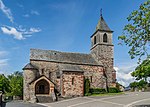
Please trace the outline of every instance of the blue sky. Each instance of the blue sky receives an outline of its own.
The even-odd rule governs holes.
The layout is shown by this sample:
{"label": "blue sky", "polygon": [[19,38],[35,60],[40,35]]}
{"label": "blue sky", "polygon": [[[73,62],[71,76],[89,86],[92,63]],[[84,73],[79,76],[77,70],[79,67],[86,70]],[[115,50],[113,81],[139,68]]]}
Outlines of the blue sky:
{"label": "blue sky", "polygon": [[90,53],[90,37],[94,32],[98,21],[100,16],[100,9],[103,8],[103,16],[106,22],[110,28],[114,31],[113,35],[114,51],[114,65],[117,72],[117,78],[120,83],[127,86],[129,82],[133,80],[130,75],[130,73],[136,66],[137,59],[131,60],[128,54],[128,48],[125,46],[119,46],[118,36],[122,34],[122,30],[124,26],[127,22],[126,17],[134,10],[138,9],[138,6],[146,0],[84,0],[0,0],[0,73],[9,74],[15,71],[22,71],[22,69],[29,61],[29,52],[30,48],[35,48],[53,50],[65,51],[69,52],[73,52]]}

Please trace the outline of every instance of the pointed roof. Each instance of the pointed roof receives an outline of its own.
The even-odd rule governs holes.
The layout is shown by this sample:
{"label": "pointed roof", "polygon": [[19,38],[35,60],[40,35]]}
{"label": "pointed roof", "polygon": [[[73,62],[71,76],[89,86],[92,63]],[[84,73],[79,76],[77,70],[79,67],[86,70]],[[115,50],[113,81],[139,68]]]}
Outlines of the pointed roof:
{"label": "pointed roof", "polygon": [[96,27],[96,31],[101,30],[99,31],[104,31],[113,32],[108,26],[104,19],[102,15],[101,15],[97,25]]}
{"label": "pointed roof", "polygon": [[28,63],[23,69],[23,70],[30,69],[38,69],[31,64],[32,63]]}

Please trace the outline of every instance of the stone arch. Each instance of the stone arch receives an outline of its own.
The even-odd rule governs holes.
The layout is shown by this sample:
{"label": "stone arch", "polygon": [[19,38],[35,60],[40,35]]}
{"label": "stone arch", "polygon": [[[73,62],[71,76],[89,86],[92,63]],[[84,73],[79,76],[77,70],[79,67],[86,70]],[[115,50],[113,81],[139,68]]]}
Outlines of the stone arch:
{"label": "stone arch", "polygon": [[36,80],[32,83],[30,84],[33,85],[33,89],[35,93],[35,95],[41,94],[48,95],[50,95],[53,91],[54,93],[54,83],[51,81],[45,76],[42,76]]}
{"label": "stone arch", "polygon": [[49,82],[44,79],[42,79],[38,81],[35,85],[35,94],[49,94],[50,90],[50,86]]}
{"label": "stone arch", "polygon": [[108,38],[106,32],[103,36],[103,42],[107,42],[106,43],[108,42]]}

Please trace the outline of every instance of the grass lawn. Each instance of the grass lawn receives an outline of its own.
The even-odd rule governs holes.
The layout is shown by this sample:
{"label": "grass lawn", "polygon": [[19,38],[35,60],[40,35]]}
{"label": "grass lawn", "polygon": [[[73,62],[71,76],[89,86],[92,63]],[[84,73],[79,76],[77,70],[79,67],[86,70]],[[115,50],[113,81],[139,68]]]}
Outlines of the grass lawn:
{"label": "grass lawn", "polygon": [[120,92],[118,93],[111,93],[99,94],[91,94],[91,96],[110,96],[119,95],[126,94],[124,92]]}

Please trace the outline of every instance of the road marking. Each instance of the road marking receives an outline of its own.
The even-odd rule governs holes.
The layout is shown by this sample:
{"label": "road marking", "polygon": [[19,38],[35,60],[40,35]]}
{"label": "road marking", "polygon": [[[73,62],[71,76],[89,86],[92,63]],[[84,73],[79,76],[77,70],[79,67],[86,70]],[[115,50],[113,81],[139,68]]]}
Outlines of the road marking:
{"label": "road marking", "polygon": [[46,102],[45,104],[41,103],[37,103],[37,104],[48,107],[52,107],[47,105],[46,106]]}
{"label": "road marking", "polygon": [[93,101],[89,101],[85,102],[72,105],[66,107],[72,107],[84,104],[92,102],[94,102],[94,99]]}
{"label": "road marking", "polygon": [[110,103],[111,104],[124,106],[124,104],[114,103],[115,102],[103,101],[103,100],[99,102]]}
{"label": "road marking", "polygon": [[50,103],[52,104],[55,104],[63,102],[69,101],[81,98],[85,98],[83,97],[75,97],[77,98],[73,98],[60,101],[54,102]]}
{"label": "road marking", "polygon": [[144,101],[150,100],[150,98],[146,98],[148,99],[144,99],[132,102],[133,103],[128,103],[130,104],[123,106],[125,107],[129,107],[134,104]]}
{"label": "road marking", "polygon": [[102,101],[105,99],[115,98],[120,97],[124,97],[122,96],[115,96],[117,97],[112,97],[106,98],[96,99],[87,97],[83,97],[83,98],[90,99],[92,101],[88,101],[76,104],[68,106],[68,107],[72,107],[85,104],[88,103],[95,102],[93,101],[98,101],[112,104],[124,106],[124,104],[115,103],[107,101]]}

